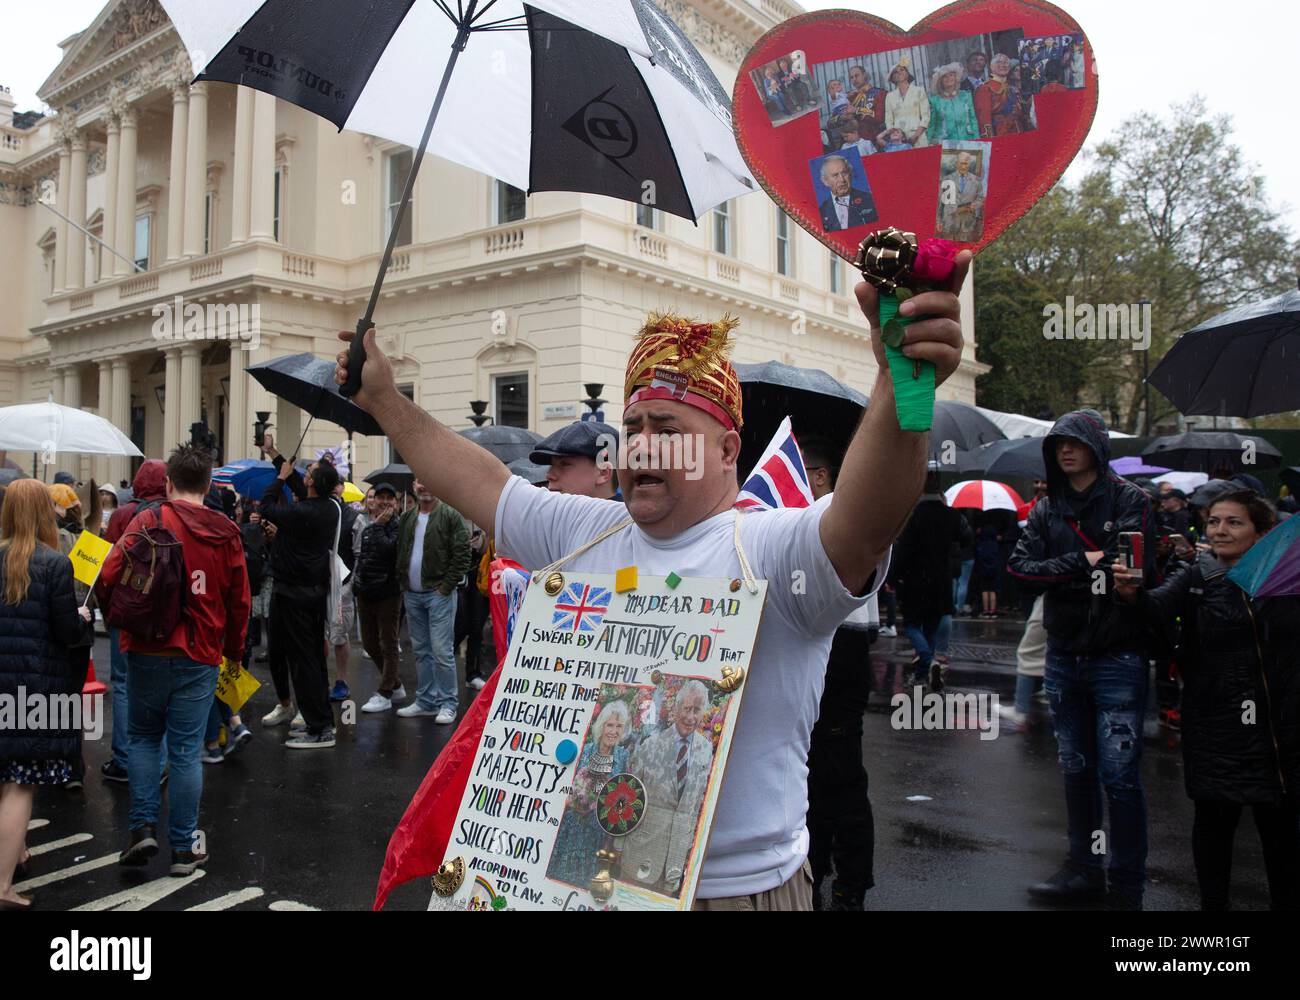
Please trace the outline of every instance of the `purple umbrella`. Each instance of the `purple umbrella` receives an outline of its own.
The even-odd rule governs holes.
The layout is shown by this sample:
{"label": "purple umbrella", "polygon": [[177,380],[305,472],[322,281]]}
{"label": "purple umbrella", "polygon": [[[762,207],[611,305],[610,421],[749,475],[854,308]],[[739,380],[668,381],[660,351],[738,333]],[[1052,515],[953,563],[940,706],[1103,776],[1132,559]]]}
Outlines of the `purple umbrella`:
{"label": "purple umbrella", "polygon": [[1112,470],[1121,477],[1158,475],[1171,471],[1170,469],[1146,464],[1142,457],[1136,455],[1114,459],[1109,463]]}

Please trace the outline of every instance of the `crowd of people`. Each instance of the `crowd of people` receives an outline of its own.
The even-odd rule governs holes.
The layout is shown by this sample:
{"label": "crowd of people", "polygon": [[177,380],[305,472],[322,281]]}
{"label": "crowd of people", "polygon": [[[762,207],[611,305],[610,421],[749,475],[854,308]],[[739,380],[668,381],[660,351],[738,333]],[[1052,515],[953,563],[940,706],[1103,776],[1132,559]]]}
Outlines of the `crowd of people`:
{"label": "crowd of people", "polygon": [[[897,431],[885,378],[873,388],[891,407],[873,406],[849,446],[807,436],[800,443],[814,504],[743,517],[736,507],[740,384],[721,350],[731,325],[651,316],[629,363],[623,444],[612,426],[580,421],[543,440],[528,457],[545,471],[532,484],[404,400],[373,340],[359,403],[370,408],[417,474],[411,486],[378,481],[356,509],[342,499],[343,478],[327,454],[299,473],[266,433],[259,446],[277,474],[260,497],[239,497],[212,484],[212,456],[192,443],[140,466],[128,496],[66,482],[15,481],[0,498],[0,686],[53,695],[79,693],[86,678],[96,613],[108,624],[113,708],[112,754],[101,776],[127,786],[131,806],[122,866],[144,866],[160,851],[159,804],[167,788],[171,875],[187,876],[210,859],[198,826],[204,766],[220,764],[259,737],[218,694],[219,667],[266,661],[277,701],[260,728],[287,726],[287,750],[333,748],[337,705],[359,687],[372,688],[360,710],[450,726],[462,716],[456,652],[463,641],[467,686],[481,690],[499,662],[488,612],[489,566],[498,554],[527,567],[637,565],[649,573],[804,579],[804,589],[771,587],[696,901],[704,909],[861,909],[873,884],[874,823],[863,756],[863,717],[873,686],[871,643],[901,618],[913,651],[909,682],[939,693],[948,682],[948,644],[955,613],[1026,614],[1014,705],[1003,712],[1013,729],[1026,725],[1040,676],[1060,752],[1069,852],[1060,870],[1028,891],[1053,903],[1103,898],[1115,909],[1141,908],[1146,880],[1147,822],[1140,767],[1150,674],[1181,728],[1187,787],[1195,809],[1191,851],[1205,909],[1227,908],[1235,826],[1248,805],[1261,835],[1273,907],[1295,908],[1300,884],[1300,687],[1297,597],[1254,599],[1226,576],[1280,516],[1251,477],[1214,481],[1193,496],[1134,484],[1109,472],[1109,441],[1101,415],[1086,409],[1062,416],[1042,443],[1047,476],[1016,515],[974,515],[949,507],[920,444]],[[79,730],[0,732],[0,905],[18,910],[31,904],[19,892],[34,787],[79,787],[84,779]],[[681,433],[698,434],[709,454],[698,472],[617,463],[650,440]],[[946,376],[960,355],[956,295],[932,292],[920,336]],[[677,735],[663,731],[679,793],[691,769],[695,702],[672,708]],[[84,529],[113,544],[95,586],[77,583],[67,554]],[[599,719],[594,754],[635,761],[651,751],[627,744],[632,727],[616,713]],[[566,820],[555,865],[584,871],[593,834],[582,816]],[[347,676],[350,643],[358,627],[370,677]],[[1124,533],[1147,540],[1138,566],[1121,558]],[[402,619],[416,668],[403,679]],[[1109,819],[1109,849],[1097,854],[1093,840]],[[914,468],[920,500],[898,473]]]}

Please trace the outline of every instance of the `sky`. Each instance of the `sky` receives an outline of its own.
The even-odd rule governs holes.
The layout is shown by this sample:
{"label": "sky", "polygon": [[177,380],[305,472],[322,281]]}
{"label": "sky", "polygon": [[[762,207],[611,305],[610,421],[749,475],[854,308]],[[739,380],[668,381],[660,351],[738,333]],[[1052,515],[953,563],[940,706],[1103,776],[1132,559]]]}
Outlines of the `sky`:
{"label": "sky", "polygon": [[[1100,104],[1088,145],[1111,135],[1125,119],[1142,114],[1160,115],[1199,91],[1206,99],[1211,113],[1230,113],[1234,120],[1233,140],[1260,169],[1265,180],[1265,197],[1296,235],[1300,235],[1300,193],[1295,184],[1300,153],[1300,131],[1279,126],[1290,116],[1287,95],[1294,91],[1293,45],[1300,34],[1300,4],[1292,0],[1233,0],[1228,4],[1206,0],[1062,0],[1061,5],[1082,25],[1096,53],[1100,76]],[[18,14],[19,0],[3,0],[8,30],[0,33],[0,84],[10,87],[19,110],[40,109],[36,91],[59,61],[58,42],[89,25],[103,5],[103,0],[61,0],[29,6],[40,14]],[[943,3],[932,0],[802,0],[806,9],[848,8],[866,11],[907,28]],[[1076,175],[1085,163],[1079,159],[1066,178]],[[1279,43],[1271,52],[1266,44],[1270,38]]]}

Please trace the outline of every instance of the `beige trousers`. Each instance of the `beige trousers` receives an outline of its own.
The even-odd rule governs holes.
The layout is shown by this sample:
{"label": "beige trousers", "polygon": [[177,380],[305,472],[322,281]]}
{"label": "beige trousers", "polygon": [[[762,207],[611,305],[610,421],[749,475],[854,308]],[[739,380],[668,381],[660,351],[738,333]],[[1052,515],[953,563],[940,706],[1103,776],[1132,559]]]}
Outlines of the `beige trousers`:
{"label": "beige trousers", "polygon": [[702,899],[696,899],[692,908],[697,911],[812,911],[812,874],[810,864],[805,860],[798,871],[785,883],[771,890],[751,895]]}

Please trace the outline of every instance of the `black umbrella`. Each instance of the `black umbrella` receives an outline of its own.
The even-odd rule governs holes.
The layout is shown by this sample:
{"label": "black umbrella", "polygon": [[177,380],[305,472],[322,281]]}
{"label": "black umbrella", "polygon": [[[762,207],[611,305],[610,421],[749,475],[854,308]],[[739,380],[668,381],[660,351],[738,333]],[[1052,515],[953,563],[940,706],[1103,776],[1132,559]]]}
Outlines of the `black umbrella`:
{"label": "black umbrella", "polygon": [[841,383],[824,371],[794,367],[774,362],[734,365],[741,383],[743,425],[741,429],[742,450],[738,467],[746,474],[753,468],[786,416],[790,416],[795,436],[824,436],[842,449],[847,446],[869,399],[859,391]]}
{"label": "black umbrella", "polygon": [[978,475],[982,478],[998,480],[1007,478],[1046,479],[1046,473],[1043,455],[1043,437],[1027,437],[992,442],[966,453],[957,463],[957,471],[964,476]]}
{"label": "black umbrella", "polygon": [[[310,353],[299,353],[248,366],[247,372],[272,394],[306,411],[313,419],[320,418],[339,425],[350,435],[355,432],[367,435],[381,436],[385,433],[374,418],[340,393],[334,381],[335,362],[322,359]],[[304,426],[303,438],[307,430]]]}
{"label": "black umbrella", "polygon": [[409,466],[401,463],[390,463],[390,464],[370,474],[363,481],[375,486],[384,483],[391,485],[401,494],[410,493],[414,480],[414,475]]}
{"label": "black umbrella", "polygon": [[933,423],[930,432],[930,447],[933,455],[941,455],[950,441],[951,447],[961,451],[972,451],[982,445],[1007,439],[1005,433],[975,407],[968,404],[949,400],[940,400],[935,403]]}
{"label": "black umbrella", "polygon": [[491,426],[470,428],[459,431],[460,434],[491,453],[501,461],[506,464],[518,458],[528,456],[537,442],[542,441],[542,436],[524,428],[490,425]]}
{"label": "black umbrella", "polygon": [[1249,417],[1300,410],[1300,380],[1295,376],[1300,358],[1300,291],[1293,290],[1262,302],[1234,308],[1211,319],[1182,335],[1147,379],[1185,414],[1209,414]]}
{"label": "black umbrella", "polygon": [[1257,469],[1276,468],[1281,465],[1281,452],[1264,438],[1223,431],[1193,431],[1177,435],[1156,438],[1142,453],[1142,458],[1178,471],[1201,471],[1211,474],[1226,469],[1236,472],[1251,472]]}
{"label": "black umbrella", "polygon": [[7,485],[19,479],[29,478],[22,470],[18,469],[4,468],[0,468],[0,485]]}
{"label": "black umbrella", "polygon": [[507,463],[507,467],[512,474],[518,476],[535,485],[546,480],[549,470],[548,466],[533,463],[526,456]]}

